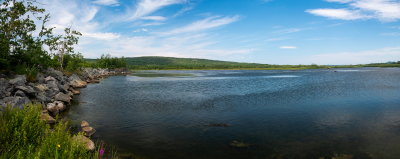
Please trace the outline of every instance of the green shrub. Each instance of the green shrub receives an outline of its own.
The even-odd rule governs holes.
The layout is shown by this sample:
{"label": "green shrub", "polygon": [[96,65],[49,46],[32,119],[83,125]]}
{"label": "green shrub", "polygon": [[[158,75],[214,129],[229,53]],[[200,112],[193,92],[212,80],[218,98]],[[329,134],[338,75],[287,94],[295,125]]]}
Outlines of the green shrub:
{"label": "green shrub", "polygon": [[[28,158],[48,159],[46,158],[63,159],[91,158],[98,159],[99,150],[92,152],[85,150],[83,145],[72,139],[72,135],[68,130],[69,127],[67,122],[59,122],[52,127],[52,128],[40,119],[41,113],[41,105],[27,104],[24,109],[20,109],[8,107],[2,112],[0,112],[0,159],[6,159],[13,158],[17,159]],[[115,152],[111,152],[113,153],[107,157],[115,158]]]}

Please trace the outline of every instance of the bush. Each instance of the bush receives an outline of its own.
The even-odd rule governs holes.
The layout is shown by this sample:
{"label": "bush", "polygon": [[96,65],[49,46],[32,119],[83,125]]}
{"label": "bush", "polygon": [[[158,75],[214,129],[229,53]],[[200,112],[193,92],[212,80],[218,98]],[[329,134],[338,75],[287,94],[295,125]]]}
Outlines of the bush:
{"label": "bush", "polygon": [[[88,158],[98,159],[99,150],[92,152],[85,150],[84,146],[73,140],[71,134],[68,130],[68,123],[64,122],[59,122],[52,128],[40,119],[41,113],[41,105],[27,104],[24,109],[20,109],[8,107],[0,114],[0,159],[17,158],[15,159],[24,158],[46,158],[65,159]],[[114,153],[110,158],[116,158]]]}

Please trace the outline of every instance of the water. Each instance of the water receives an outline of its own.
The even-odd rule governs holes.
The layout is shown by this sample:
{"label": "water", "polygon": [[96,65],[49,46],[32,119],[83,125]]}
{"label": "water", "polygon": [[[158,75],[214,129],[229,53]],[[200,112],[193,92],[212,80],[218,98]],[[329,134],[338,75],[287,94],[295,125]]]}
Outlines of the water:
{"label": "water", "polygon": [[[121,154],[133,154],[142,158],[159,159],[169,158],[178,159],[191,158],[195,159],[274,158],[302,158],[307,159],[337,156],[359,158],[393,159],[400,157],[400,68],[361,68],[359,69],[312,70],[289,71],[249,70],[205,71],[153,71],[154,75],[142,77],[149,72],[142,72],[135,76],[120,76],[110,77],[97,84],[93,84],[81,90],[81,95],[74,99],[79,102],[69,110],[68,117],[74,121],[87,120],[97,129],[96,137],[117,148]],[[246,144],[244,147],[235,147],[230,144],[235,141]]]}

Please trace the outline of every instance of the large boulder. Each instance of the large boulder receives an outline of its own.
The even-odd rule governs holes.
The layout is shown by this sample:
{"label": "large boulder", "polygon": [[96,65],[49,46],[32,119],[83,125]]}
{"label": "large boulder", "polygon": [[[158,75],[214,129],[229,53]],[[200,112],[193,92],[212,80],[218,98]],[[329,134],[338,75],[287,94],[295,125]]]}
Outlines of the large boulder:
{"label": "large boulder", "polygon": [[89,137],[95,133],[96,131],[93,127],[87,126],[88,127],[83,127],[82,130],[83,134],[88,137]]}
{"label": "large boulder", "polygon": [[81,88],[86,87],[87,83],[87,82],[84,81],[79,78],[80,77],[75,74],[73,74],[73,75],[69,77],[69,79],[70,83],[69,81],[70,86],[72,86],[74,88]]}
{"label": "large boulder", "polygon": [[50,69],[46,69],[48,70],[46,71],[48,75],[53,77],[60,81],[64,79],[64,74],[60,71],[56,70],[52,68],[48,68]]}
{"label": "large boulder", "polygon": [[39,84],[34,87],[38,92],[44,92],[50,88],[46,87],[48,86],[44,84]]}
{"label": "large boulder", "polygon": [[38,93],[37,93],[35,98],[41,103],[47,103],[51,102],[51,98],[45,95],[47,94],[44,92],[40,92]]}
{"label": "large boulder", "polygon": [[24,93],[32,96],[35,95],[36,91],[30,86],[16,86],[15,89],[23,91]]}
{"label": "large boulder", "polygon": [[72,98],[67,94],[65,94],[61,92],[60,91],[57,95],[56,94],[54,99],[57,101],[62,101],[67,103],[71,103],[70,102]]}
{"label": "large boulder", "polygon": [[88,122],[84,120],[82,122],[81,120],[81,125],[82,129],[83,127],[87,127],[90,126]]}
{"label": "large boulder", "polygon": [[48,103],[46,106],[46,109],[54,115],[56,115],[60,112],[66,109],[66,107],[63,102],[59,101],[56,101],[52,103]]}
{"label": "large boulder", "polygon": [[73,89],[70,91],[74,94],[72,95],[79,95],[80,93],[80,91],[78,90]]}
{"label": "large boulder", "polygon": [[82,121],[81,123],[81,127],[82,131],[85,136],[89,137],[95,133],[97,131],[92,127],[90,127],[89,123],[86,121]]}
{"label": "large boulder", "polygon": [[54,103],[58,110],[60,111],[64,111],[66,108],[65,104],[63,102],[59,101],[55,101]]}
{"label": "large boulder", "polygon": [[46,87],[50,89],[45,92],[49,95],[47,96],[51,98],[53,97],[60,92],[57,81],[56,81],[50,80],[52,81],[47,81]]}
{"label": "large boulder", "polygon": [[57,80],[53,77],[51,76],[47,76],[49,77],[44,78],[44,80],[46,83],[50,81],[55,81]]}
{"label": "large boulder", "polygon": [[70,86],[68,85],[70,84],[58,84],[58,86],[59,90],[65,93],[67,93]]}
{"label": "large boulder", "polygon": [[19,108],[23,108],[24,105],[31,102],[28,97],[22,97],[16,96],[14,97],[7,97],[3,99],[4,106],[5,105],[11,105],[12,107]]}
{"label": "large boulder", "polygon": [[17,75],[15,78],[10,80],[9,83],[9,84],[17,86],[20,86],[25,85],[26,81],[27,83],[26,78],[26,76],[24,75]]}
{"label": "large boulder", "polygon": [[92,141],[88,138],[82,135],[78,135],[80,134],[73,136],[72,139],[79,144],[80,144],[86,148],[86,150],[92,151],[95,150],[95,145],[93,141]]}
{"label": "large boulder", "polygon": [[58,115],[59,111],[58,107],[54,104],[56,103],[48,103],[46,106],[46,108],[51,114],[55,116]]}
{"label": "large boulder", "polygon": [[26,97],[25,93],[23,91],[19,90],[15,92],[14,96]]}

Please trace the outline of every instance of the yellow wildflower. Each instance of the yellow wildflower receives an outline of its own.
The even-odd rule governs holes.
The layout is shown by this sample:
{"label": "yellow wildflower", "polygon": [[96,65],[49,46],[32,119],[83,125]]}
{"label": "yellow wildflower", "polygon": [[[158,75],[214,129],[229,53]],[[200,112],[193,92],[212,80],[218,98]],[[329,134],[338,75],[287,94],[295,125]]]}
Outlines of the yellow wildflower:
{"label": "yellow wildflower", "polygon": [[60,148],[62,146],[59,144],[57,144],[57,147]]}

